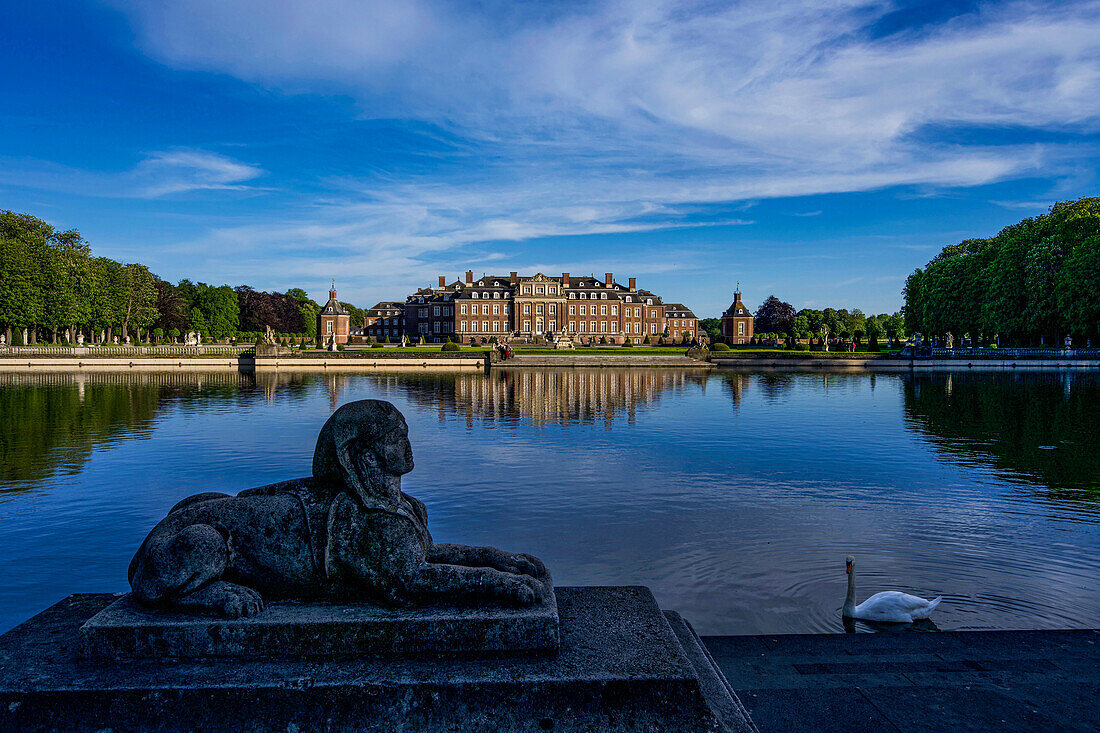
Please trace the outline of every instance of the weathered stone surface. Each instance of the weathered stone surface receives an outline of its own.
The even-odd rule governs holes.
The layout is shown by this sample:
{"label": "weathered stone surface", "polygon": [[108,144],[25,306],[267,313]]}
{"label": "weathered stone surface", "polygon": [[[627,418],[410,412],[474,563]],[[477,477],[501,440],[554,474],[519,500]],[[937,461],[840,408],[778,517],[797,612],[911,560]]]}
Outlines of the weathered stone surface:
{"label": "weathered stone surface", "polygon": [[213,613],[232,618],[261,614],[266,602],[279,599],[318,600],[338,598],[398,605],[466,602],[471,605],[537,606],[551,593],[552,581],[543,563],[530,555],[483,547],[434,542],[428,530],[425,504],[401,491],[401,476],[414,469],[405,418],[390,402],[363,400],[343,405],[332,414],[321,429],[314,452],[313,475],[243,491],[235,496],[210,491],[181,500],[151,531],[131,561],[128,576],[135,600],[147,606],[199,613]]}
{"label": "weathered stone surface", "polygon": [[116,599],[106,594],[71,596],[0,638],[0,730],[151,730],[348,731],[352,730],[461,731],[712,731],[753,730],[726,698],[713,703],[706,691],[722,683],[700,649],[689,650],[696,638],[681,620],[675,631],[646,588],[557,588],[562,640],[557,654],[435,659],[243,660],[88,662],[77,655],[79,625]]}
{"label": "weathered stone surface", "polygon": [[553,651],[558,646],[558,618],[556,601],[552,592],[539,605],[525,608],[436,606],[409,608],[389,608],[371,604],[284,601],[268,604],[263,613],[249,618],[231,619],[147,608],[127,594],[87,621],[80,629],[82,654],[93,659],[179,658],[261,658],[330,657],[398,654],[449,654],[479,652]]}

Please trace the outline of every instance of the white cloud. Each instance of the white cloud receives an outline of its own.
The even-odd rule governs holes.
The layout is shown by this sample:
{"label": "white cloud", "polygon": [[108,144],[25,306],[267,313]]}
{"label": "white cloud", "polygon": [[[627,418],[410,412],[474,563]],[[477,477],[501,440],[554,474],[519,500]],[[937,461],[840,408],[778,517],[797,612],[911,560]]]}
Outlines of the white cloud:
{"label": "white cloud", "polygon": [[154,198],[197,191],[253,190],[244,183],[262,175],[263,171],[258,167],[240,162],[219,154],[194,149],[178,149],[150,153],[130,169],[115,173],[83,170],[41,161],[8,161],[0,170],[0,184],[100,197],[135,198]]}
{"label": "white cloud", "polygon": [[246,188],[243,183],[261,175],[262,171],[257,167],[239,162],[218,154],[196,150],[176,150],[153,153],[140,162],[126,177],[130,190],[139,196],[152,198],[167,195],[202,190],[242,190]]}
{"label": "white cloud", "polygon": [[[241,240],[263,250],[285,250],[283,267],[383,270],[422,281],[425,256],[442,265],[476,243],[499,242],[485,257],[495,257],[524,239],[558,235],[628,232],[713,223],[747,223],[728,214],[731,202],[909,186],[927,191],[984,184],[1032,175],[1074,175],[1079,169],[1082,144],[952,145],[934,131],[989,126],[1094,133],[1100,119],[1100,2],[995,4],[935,25],[875,39],[867,29],[896,8],[886,0],[756,0],[734,3],[661,0],[602,0],[574,4],[489,2],[466,6],[418,0],[193,0],[187,3],[122,3],[146,53],[173,67],[222,73],[289,92],[345,93],[358,100],[363,116],[414,118],[442,128],[461,142],[464,164],[425,173],[326,182],[334,193],[283,215],[269,225],[217,231],[194,248]],[[260,171],[234,161],[169,157],[148,159],[136,172],[146,179],[146,195],[242,186]],[[307,257],[306,245],[328,253]]]}

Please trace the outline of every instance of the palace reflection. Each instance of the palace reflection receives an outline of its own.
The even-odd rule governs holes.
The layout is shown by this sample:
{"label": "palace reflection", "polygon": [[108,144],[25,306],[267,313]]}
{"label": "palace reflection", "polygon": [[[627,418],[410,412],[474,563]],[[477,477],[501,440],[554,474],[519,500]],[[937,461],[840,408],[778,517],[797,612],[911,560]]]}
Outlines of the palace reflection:
{"label": "palace reflection", "polygon": [[497,369],[486,375],[465,374],[455,375],[446,382],[406,381],[409,396],[414,402],[435,409],[441,421],[449,414],[460,415],[470,427],[477,422],[514,422],[521,420],[537,425],[603,422],[609,426],[620,420],[633,425],[639,411],[661,399],[667,393],[689,389],[705,391],[707,376],[692,370],[645,369],[579,369]]}

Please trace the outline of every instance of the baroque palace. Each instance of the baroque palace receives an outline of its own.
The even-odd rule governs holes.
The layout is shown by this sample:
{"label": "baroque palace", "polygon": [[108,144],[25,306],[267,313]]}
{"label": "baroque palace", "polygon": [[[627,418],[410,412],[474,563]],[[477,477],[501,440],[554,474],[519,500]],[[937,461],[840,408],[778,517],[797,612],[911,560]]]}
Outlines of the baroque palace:
{"label": "baroque palace", "polygon": [[472,271],[466,271],[465,278],[448,284],[445,276],[439,276],[437,286],[419,289],[402,301],[381,302],[369,309],[361,327],[352,326],[342,340],[398,341],[404,336],[438,343],[452,339],[463,343],[513,340],[537,341],[565,331],[577,342],[620,344],[627,340],[637,344],[660,341],[689,342],[698,336],[698,320],[688,307],[664,302],[660,296],[636,286],[636,278],[630,277],[626,285],[616,282],[610,272],[601,280],[593,276],[573,276],[564,272],[559,278],[545,275],[520,276],[516,271],[506,276],[484,275],[476,280]]}

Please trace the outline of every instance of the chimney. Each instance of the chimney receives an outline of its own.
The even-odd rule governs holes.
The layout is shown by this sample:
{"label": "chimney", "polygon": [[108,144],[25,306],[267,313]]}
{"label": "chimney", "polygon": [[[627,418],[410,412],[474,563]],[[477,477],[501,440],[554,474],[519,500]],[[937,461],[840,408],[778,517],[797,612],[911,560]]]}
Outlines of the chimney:
{"label": "chimney", "polygon": [[629,290],[634,291],[636,288],[636,278],[634,277],[630,277],[628,281]]}
{"label": "chimney", "polygon": [[570,273],[566,272],[562,274],[562,279],[563,287],[570,288]]}
{"label": "chimney", "polygon": [[471,285],[473,282],[473,270],[467,270],[465,274],[465,278],[466,284]]}
{"label": "chimney", "polygon": [[446,285],[446,278],[443,274],[438,277],[438,287],[443,289]]}
{"label": "chimney", "polygon": [[518,282],[518,273],[513,270],[510,274],[510,285],[516,285]]}
{"label": "chimney", "polygon": [[613,274],[609,272],[610,273],[605,273],[605,284],[607,287],[611,287],[613,280]]}

